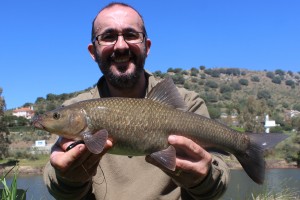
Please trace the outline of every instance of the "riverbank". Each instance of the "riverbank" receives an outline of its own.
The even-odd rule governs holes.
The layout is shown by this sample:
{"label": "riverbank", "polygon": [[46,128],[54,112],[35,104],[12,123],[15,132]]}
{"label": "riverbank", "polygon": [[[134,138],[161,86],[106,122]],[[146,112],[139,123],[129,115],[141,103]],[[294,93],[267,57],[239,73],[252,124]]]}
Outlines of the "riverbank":
{"label": "riverbank", "polygon": [[[280,169],[297,168],[296,162],[288,163],[284,160],[266,160],[266,168],[269,169]],[[19,165],[18,172],[18,174],[22,175],[39,174],[41,175],[43,173],[44,165],[42,166],[33,166],[23,165]],[[231,169],[242,169],[241,165],[239,163],[236,159],[225,159],[225,161],[230,168]],[[8,171],[13,167],[11,166],[1,166],[0,164],[0,174],[3,174]]]}

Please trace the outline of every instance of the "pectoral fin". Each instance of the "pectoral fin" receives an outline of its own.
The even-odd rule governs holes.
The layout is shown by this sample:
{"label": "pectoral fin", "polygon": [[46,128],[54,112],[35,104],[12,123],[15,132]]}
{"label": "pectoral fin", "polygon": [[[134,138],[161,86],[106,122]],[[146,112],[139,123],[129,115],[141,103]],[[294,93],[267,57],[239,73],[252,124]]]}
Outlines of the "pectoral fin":
{"label": "pectoral fin", "polygon": [[154,159],[160,164],[166,168],[170,170],[175,171],[176,165],[176,151],[174,147],[173,146],[169,146],[167,149],[160,151],[152,153],[150,156]]}
{"label": "pectoral fin", "polygon": [[98,154],[102,152],[105,146],[106,142],[108,138],[108,133],[106,129],[102,129],[104,130],[100,130],[93,134],[89,133],[91,132],[86,132],[82,133],[83,135],[83,139],[89,151],[95,154]]}

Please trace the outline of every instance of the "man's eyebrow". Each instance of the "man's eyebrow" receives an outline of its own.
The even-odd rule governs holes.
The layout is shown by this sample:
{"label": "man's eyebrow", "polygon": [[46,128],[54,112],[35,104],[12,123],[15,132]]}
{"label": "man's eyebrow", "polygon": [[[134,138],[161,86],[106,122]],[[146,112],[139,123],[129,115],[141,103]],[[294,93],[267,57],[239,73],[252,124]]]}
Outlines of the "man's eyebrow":
{"label": "man's eyebrow", "polygon": [[117,33],[117,30],[111,28],[107,28],[109,29],[106,29],[102,32],[100,34],[115,33]]}
{"label": "man's eyebrow", "polygon": [[[106,29],[102,32],[99,34],[106,34],[113,33],[117,33],[120,32],[115,29],[111,28],[108,28]],[[131,27],[127,27],[129,28],[126,28],[121,31],[122,33],[131,32],[141,32],[143,31],[139,31],[134,28]]]}

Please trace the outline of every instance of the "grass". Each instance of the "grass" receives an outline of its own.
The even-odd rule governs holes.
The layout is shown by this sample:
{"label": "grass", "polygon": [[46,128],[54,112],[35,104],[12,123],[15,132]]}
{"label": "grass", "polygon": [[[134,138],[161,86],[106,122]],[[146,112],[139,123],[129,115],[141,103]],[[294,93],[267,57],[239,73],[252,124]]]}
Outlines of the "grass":
{"label": "grass", "polygon": [[19,165],[22,166],[38,167],[44,167],[49,160],[49,155],[38,155],[36,160],[23,159],[19,159]]}
{"label": "grass", "polygon": [[281,191],[277,193],[272,192],[272,191],[257,195],[252,194],[252,200],[299,200],[300,198],[299,194],[295,191],[292,190],[288,188],[286,188]]}
{"label": "grass", "polygon": [[14,171],[14,175],[10,186],[8,186],[6,180],[6,176],[17,166],[14,166],[4,175],[0,178],[0,183],[2,188],[3,187],[2,191],[1,200],[25,200],[26,198],[26,191],[20,190],[18,190],[17,185],[17,170]]}

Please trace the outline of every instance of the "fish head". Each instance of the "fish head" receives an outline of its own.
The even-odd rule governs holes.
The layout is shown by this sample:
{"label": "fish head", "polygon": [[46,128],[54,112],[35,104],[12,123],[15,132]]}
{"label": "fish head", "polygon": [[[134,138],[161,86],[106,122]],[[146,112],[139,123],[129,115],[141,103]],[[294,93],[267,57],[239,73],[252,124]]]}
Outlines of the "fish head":
{"label": "fish head", "polygon": [[32,124],[35,128],[59,135],[70,139],[74,139],[80,137],[79,134],[87,127],[87,123],[85,115],[85,113],[82,109],[78,108],[62,107],[51,111],[49,111],[45,113],[34,118]]}

